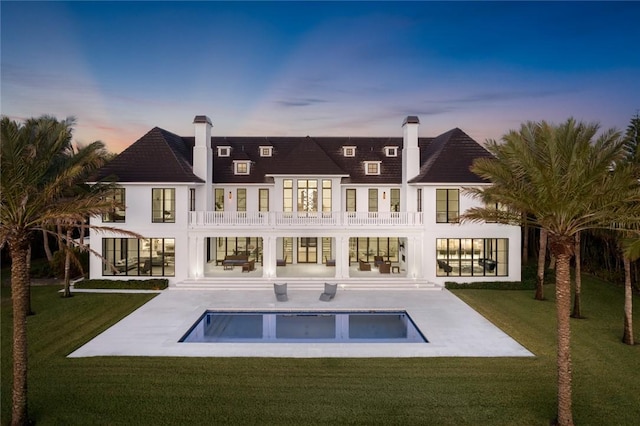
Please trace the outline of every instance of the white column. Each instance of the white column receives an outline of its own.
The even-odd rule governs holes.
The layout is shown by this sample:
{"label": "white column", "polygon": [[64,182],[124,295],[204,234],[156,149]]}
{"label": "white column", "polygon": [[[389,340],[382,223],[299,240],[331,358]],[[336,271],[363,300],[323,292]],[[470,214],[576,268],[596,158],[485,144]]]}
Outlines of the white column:
{"label": "white column", "polygon": [[263,277],[268,279],[275,278],[276,274],[277,244],[277,237],[273,236],[263,237]]}
{"label": "white column", "polygon": [[336,238],[336,278],[349,278],[349,237],[342,236]]}

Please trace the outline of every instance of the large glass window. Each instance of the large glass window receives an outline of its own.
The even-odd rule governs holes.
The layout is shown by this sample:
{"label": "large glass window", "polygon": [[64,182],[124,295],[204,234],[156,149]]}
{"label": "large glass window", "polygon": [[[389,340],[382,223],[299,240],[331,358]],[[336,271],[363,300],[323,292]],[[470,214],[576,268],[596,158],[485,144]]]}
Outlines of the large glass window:
{"label": "large glass window", "polygon": [[215,202],[215,211],[224,211],[224,189],[222,188],[216,188],[214,192]]}
{"label": "large glass window", "polygon": [[322,212],[332,212],[332,180],[322,180]]}
{"label": "large glass window", "polygon": [[108,213],[102,214],[102,221],[111,223],[116,222],[121,223],[125,222],[126,215],[125,214],[125,188],[114,188],[110,195],[106,196],[106,201],[113,202],[114,206],[112,210]]}
{"label": "large glass window", "polygon": [[263,242],[262,238],[256,237],[228,237],[224,238],[216,238],[216,244],[208,250],[212,251],[215,250],[215,256],[211,254],[207,258],[215,258],[219,265],[228,255],[247,255],[249,261],[254,260],[260,264],[262,261],[263,247]]}
{"label": "large glass window", "polygon": [[239,212],[246,212],[247,206],[247,195],[246,188],[238,188],[237,191],[237,198],[236,196],[237,205],[236,210]]}
{"label": "large glass window", "polygon": [[378,189],[369,189],[368,192],[368,211],[371,212],[378,212]]}
{"label": "large glass window", "polygon": [[297,202],[297,211],[302,212],[318,212],[318,180],[298,180],[297,183],[298,190],[297,191],[298,195]]}
{"label": "large glass window", "polygon": [[376,256],[382,256],[384,261],[397,262],[399,261],[399,239],[394,237],[390,238],[385,237],[375,238],[376,237],[368,238],[361,237],[363,238],[349,238],[350,262],[357,262],[358,260],[362,260],[366,262],[374,262]]}
{"label": "large glass window", "polygon": [[259,189],[259,211],[262,212],[268,212],[269,210],[269,190],[267,189]]}
{"label": "large glass window", "polygon": [[157,223],[175,223],[175,188],[152,188],[152,222]]}
{"label": "large glass window", "polygon": [[127,238],[103,238],[102,255],[107,262],[103,267],[103,276],[119,275],[140,276],[150,275],[155,276],[175,276],[175,238],[149,238],[145,239]]}
{"label": "large glass window", "polygon": [[493,239],[451,238],[449,239],[436,239],[436,246],[437,276],[508,276],[508,239]]}
{"label": "large glass window", "polygon": [[346,189],[346,211],[349,212],[356,212],[356,189]]}
{"label": "large glass window", "polygon": [[459,212],[459,189],[436,189],[436,223],[453,223],[458,222]]}
{"label": "large glass window", "polygon": [[283,182],[283,212],[293,212],[293,181],[290,179],[285,179]]}

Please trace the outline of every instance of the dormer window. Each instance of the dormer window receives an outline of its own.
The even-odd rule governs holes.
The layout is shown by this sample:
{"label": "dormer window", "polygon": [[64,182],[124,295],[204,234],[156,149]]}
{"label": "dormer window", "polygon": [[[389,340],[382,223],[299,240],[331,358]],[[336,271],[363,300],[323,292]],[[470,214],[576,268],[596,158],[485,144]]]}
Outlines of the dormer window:
{"label": "dormer window", "polygon": [[248,161],[234,161],[234,173],[237,175],[246,175],[250,174],[250,162]]}
{"label": "dormer window", "polygon": [[364,162],[365,172],[366,175],[379,175],[380,173],[380,163],[382,162],[376,161],[367,161],[369,162]]}
{"label": "dormer window", "polygon": [[388,146],[384,148],[385,154],[388,157],[397,157],[398,153],[398,148],[394,146]]}
{"label": "dormer window", "polygon": [[355,157],[356,147],[354,146],[343,146],[343,155],[346,157]]}
{"label": "dormer window", "polygon": [[219,146],[217,149],[218,158],[219,157],[228,157],[230,156],[231,148],[230,146]]}
{"label": "dormer window", "polygon": [[260,157],[270,157],[272,156],[273,148],[272,146],[261,146],[259,147]]}

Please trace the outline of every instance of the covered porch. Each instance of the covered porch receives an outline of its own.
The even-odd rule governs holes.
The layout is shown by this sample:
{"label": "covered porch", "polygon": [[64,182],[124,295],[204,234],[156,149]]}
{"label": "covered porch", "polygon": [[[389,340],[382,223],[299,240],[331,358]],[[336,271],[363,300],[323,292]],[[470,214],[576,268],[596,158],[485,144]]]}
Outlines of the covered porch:
{"label": "covered porch", "polygon": [[[336,277],[336,267],[323,264],[286,264],[286,266],[275,266],[275,275],[267,273],[262,265],[256,263],[253,270],[248,270],[240,265],[231,267],[226,267],[218,262],[212,261],[206,264],[204,270],[204,277],[213,279],[240,278],[261,278],[265,277],[274,279],[281,278],[326,278],[328,279]],[[386,267],[382,266],[383,272],[380,272],[380,266],[369,262],[370,270],[360,270],[360,263],[352,263],[348,268],[349,278],[362,278],[380,280],[388,279],[407,278],[407,272],[398,262],[389,264],[389,272],[384,272]]]}

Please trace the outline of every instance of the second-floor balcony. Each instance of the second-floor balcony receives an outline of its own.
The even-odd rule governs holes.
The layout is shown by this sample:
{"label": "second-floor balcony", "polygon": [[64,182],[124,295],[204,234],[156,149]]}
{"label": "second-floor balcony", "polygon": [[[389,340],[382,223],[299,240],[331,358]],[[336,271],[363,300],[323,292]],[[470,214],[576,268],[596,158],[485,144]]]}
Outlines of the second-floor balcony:
{"label": "second-floor balcony", "polygon": [[189,213],[189,224],[190,228],[227,227],[231,226],[254,227],[278,227],[313,226],[324,227],[371,226],[419,226],[423,224],[423,213],[417,212],[246,212],[196,211]]}

